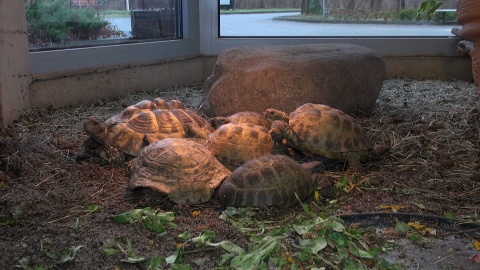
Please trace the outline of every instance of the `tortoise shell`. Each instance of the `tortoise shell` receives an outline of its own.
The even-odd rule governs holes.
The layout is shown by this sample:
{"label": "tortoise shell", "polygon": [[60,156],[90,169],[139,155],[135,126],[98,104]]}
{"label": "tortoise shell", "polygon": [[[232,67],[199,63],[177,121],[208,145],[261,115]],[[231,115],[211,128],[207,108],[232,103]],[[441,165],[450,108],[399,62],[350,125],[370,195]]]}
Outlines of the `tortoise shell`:
{"label": "tortoise shell", "polygon": [[234,206],[238,207],[251,206],[257,207],[264,206],[273,206],[288,207],[299,203],[295,193],[301,201],[311,196],[315,189],[316,183],[309,172],[297,162],[291,158],[283,155],[268,155],[250,160],[243,165],[233,171],[224,181],[218,189],[218,197],[221,203],[228,206]]}
{"label": "tortoise shell", "polygon": [[285,146],[277,143],[271,139],[267,128],[249,123],[230,123],[220,126],[219,128],[209,135],[206,144],[207,148],[212,152],[217,159],[229,169],[232,170],[242,165],[248,160],[271,154],[284,154],[288,152]]}
{"label": "tortoise shell", "polygon": [[96,141],[108,148],[113,148],[131,156],[137,156],[141,150],[150,143],[166,138],[175,138],[198,137],[205,139],[213,130],[209,123],[202,118],[195,112],[185,108],[181,102],[177,101],[166,102],[162,99],[156,99],[152,100],[145,100],[128,107],[119,114],[111,117],[103,123],[92,117],[88,118],[84,125],[86,132]]}
{"label": "tortoise shell", "polygon": [[129,187],[132,191],[138,188],[148,188],[156,191],[165,196],[175,203],[180,204],[194,204],[206,202],[210,199],[214,191],[230,173],[212,154],[206,147],[196,142],[189,139],[167,138],[153,143],[145,147],[134,161],[129,183]]}
{"label": "tortoise shell", "polygon": [[333,159],[344,159],[348,153],[363,156],[373,149],[373,142],[367,137],[363,128],[356,122],[354,118],[337,109],[325,105],[308,103],[301,106],[291,113],[287,118],[288,124],[285,120],[286,114],[273,109],[268,109],[265,113],[268,119],[275,120],[272,124],[270,133],[275,140],[286,140],[286,144],[303,152],[322,156]]}
{"label": "tortoise shell", "polygon": [[269,129],[271,124],[271,123],[263,114],[256,112],[248,111],[239,112],[234,114],[227,117],[213,117],[211,120],[211,124],[215,129],[219,127],[224,124],[233,123],[250,123],[256,125],[263,126]]}

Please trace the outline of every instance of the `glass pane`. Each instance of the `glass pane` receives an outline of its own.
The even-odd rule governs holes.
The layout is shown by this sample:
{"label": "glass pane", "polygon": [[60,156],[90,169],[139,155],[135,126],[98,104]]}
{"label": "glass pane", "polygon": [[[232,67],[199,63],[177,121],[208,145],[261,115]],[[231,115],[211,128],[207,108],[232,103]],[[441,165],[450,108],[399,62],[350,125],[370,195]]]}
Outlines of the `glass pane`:
{"label": "glass pane", "polygon": [[58,49],[127,43],[142,42],[149,40],[170,39],[177,39],[182,37],[181,13],[181,0],[24,0],[30,49],[32,51]]}
{"label": "glass pane", "polygon": [[380,37],[439,37],[452,36],[451,30],[456,24],[456,12],[455,8],[457,0],[449,0],[443,1],[427,0],[287,0],[283,1],[263,0],[219,0],[219,37],[363,37],[367,36]]}

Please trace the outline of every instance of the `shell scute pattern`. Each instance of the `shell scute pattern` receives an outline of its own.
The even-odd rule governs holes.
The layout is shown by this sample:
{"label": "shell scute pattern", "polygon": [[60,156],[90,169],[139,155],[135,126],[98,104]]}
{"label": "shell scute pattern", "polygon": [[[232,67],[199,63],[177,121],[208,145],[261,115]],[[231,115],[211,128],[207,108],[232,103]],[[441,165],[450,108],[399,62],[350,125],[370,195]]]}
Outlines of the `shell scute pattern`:
{"label": "shell scute pattern", "polygon": [[178,100],[174,100],[167,102],[160,98],[152,100],[144,100],[128,107],[120,113],[111,117],[102,123],[93,117],[88,118],[84,124],[85,130],[90,137],[110,150],[107,155],[114,155],[114,150],[119,151],[131,156],[137,156],[142,148],[151,143],[166,138],[174,138],[197,137],[204,139],[214,130],[209,123],[193,111],[186,109],[184,105]]}
{"label": "shell scute pattern", "polygon": [[221,162],[228,168],[232,170],[242,165],[248,160],[262,156],[272,154],[283,154],[287,153],[285,145],[275,143],[270,136],[267,128],[249,123],[229,123],[221,126],[215,131],[208,136],[207,147],[217,158]]}
{"label": "shell scute pattern", "polygon": [[265,113],[266,117],[273,121],[272,127],[270,133],[275,140],[285,139],[288,145],[310,154],[319,155],[333,159],[344,159],[347,155],[351,155],[351,160],[362,158],[373,149],[373,144],[366,134],[362,127],[350,116],[341,111],[325,105],[308,103],[299,107],[287,117],[285,113],[272,109],[268,109]]}
{"label": "shell scute pattern", "polygon": [[262,114],[257,112],[249,111],[239,112],[234,114],[227,117],[214,117],[211,119],[211,123],[214,128],[217,128],[224,124],[232,123],[236,124],[241,123],[250,123],[256,125],[263,126],[270,129],[271,122]]}
{"label": "shell scute pattern", "polygon": [[133,190],[140,188],[148,188],[157,191],[171,200],[176,203],[196,204],[208,201],[211,197],[214,191],[230,173],[203,145],[188,139],[170,138],[158,141],[145,147],[135,161],[132,170],[129,183],[129,188]]}
{"label": "shell scute pattern", "polygon": [[309,172],[293,159],[284,155],[268,155],[247,161],[244,165],[234,170],[224,181],[218,189],[218,196],[221,203],[228,206],[270,206],[275,205],[283,207],[288,207],[299,203],[295,193],[302,200],[310,196],[313,192],[315,188],[315,182]]}

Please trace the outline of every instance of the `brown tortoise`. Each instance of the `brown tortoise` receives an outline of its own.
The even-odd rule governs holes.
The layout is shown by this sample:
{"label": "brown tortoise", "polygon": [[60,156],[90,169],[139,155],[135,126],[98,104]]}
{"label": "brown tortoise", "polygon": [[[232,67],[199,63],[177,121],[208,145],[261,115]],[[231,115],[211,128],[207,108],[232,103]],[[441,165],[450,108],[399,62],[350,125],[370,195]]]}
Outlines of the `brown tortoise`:
{"label": "brown tortoise", "polygon": [[133,162],[133,166],[129,182],[129,189],[134,190],[140,188],[147,188],[158,192],[162,195],[167,197],[176,204],[196,204],[208,201],[211,197],[215,190],[230,173],[203,145],[189,139],[169,138],[160,140],[145,147]]}
{"label": "brown tortoise", "polygon": [[351,167],[359,168],[361,160],[369,159],[374,148],[372,141],[368,138],[363,128],[352,117],[337,109],[324,105],[308,103],[299,107],[289,115],[283,112],[273,109],[269,109],[265,111],[265,116],[269,119],[273,121],[270,132],[273,139],[284,143],[305,153],[317,155],[336,160],[346,160]]}
{"label": "brown tortoise", "polygon": [[312,195],[316,187],[316,180],[313,176],[312,172],[323,172],[323,165],[320,161],[314,164],[310,163],[308,167],[301,165],[293,159],[284,155],[268,155],[253,159],[248,161],[243,165],[233,171],[224,181],[218,189],[218,197],[220,202],[227,206],[243,207],[248,206],[256,207],[265,206],[273,206],[288,207],[296,204]]}
{"label": "brown tortoise", "polygon": [[166,138],[175,138],[196,137],[204,139],[214,130],[209,123],[192,110],[186,109],[181,102],[174,100],[166,103],[163,99],[158,98],[153,100],[145,100],[128,107],[121,113],[113,116],[102,123],[102,122],[92,117],[87,118],[84,124],[84,128],[87,134],[95,141],[101,145],[96,151],[101,157],[109,161],[122,161],[125,153],[130,156],[137,156],[143,147],[158,140]]}
{"label": "brown tortoise", "polygon": [[287,148],[283,145],[273,141],[268,133],[269,131],[267,128],[249,123],[230,123],[219,126],[219,128],[209,135],[206,144],[207,148],[214,154],[217,159],[229,169],[233,170],[242,165],[248,160],[262,156],[272,154],[288,154]]}
{"label": "brown tortoise", "polygon": [[211,125],[216,129],[222,125],[230,123],[251,123],[255,125],[263,126],[269,129],[271,124],[271,122],[262,114],[257,112],[247,111],[242,111],[244,112],[239,112],[229,116],[225,117],[220,116],[214,117],[210,120]]}

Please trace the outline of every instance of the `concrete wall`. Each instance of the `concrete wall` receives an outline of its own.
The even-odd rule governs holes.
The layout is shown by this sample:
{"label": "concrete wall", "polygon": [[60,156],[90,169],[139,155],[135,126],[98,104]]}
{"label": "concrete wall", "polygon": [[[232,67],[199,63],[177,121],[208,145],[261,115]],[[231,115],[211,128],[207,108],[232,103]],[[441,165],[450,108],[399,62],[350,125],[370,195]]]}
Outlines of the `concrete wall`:
{"label": "concrete wall", "polygon": [[23,1],[18,1],[0,0],[0,126],[8,125],[20,116],[23,110],[30,106],[29,92],[30,74],[30,66],[28,48],[28,43],[26,29],[26,24]]}
{"label": "concrete wall", "polygon": [[167,61],[155,62],[143,62],[127,65],[119,65],[115,66],[91,69],[84,69],[61,73],[45,74],[34,77],[30,89],[31,105],[38,107],[47,107],[58,108],[71,105],[89,105],[98,100],[109,100],[120,97],[140,91],[153,91],[159,89],[165,89],[178,85],[189,84],[204,80],[203,67],[203,58],[199,56],[197,57],[172,59]]}

